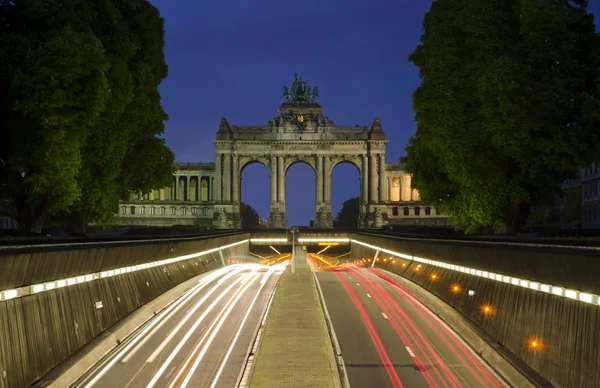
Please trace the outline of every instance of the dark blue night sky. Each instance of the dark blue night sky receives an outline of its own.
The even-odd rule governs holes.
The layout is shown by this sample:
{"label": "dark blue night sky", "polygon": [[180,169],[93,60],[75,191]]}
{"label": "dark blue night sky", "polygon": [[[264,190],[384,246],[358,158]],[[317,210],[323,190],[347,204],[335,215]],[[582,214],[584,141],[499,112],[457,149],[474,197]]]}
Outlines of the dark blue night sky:
{"label": "dark blue night sky", "polygon": [[[314,85],[319,85],[323,112],[338,124],[370,125],[375,117],[380,117],[388,140],[387,162],[396,162],[403,153],[405,144],[416,128],[411,107],[411,94],[419,84],[418,69],[408,62],[408,57],[419,43],[423,17],[430,7],[432,0],[345,0],[325,1],[309,0],[301,2],[263,0],[251,2],[246,0],[212,1],[184,0],[151,0],[165,18],[166,40],[166,56],[170,74],[160,88],[164,107],[170,118],[166,125],[166,140],[180,162],[214,161],[213,141],[221,117],[226,117],[231,125],[264,125],[273,116],[282,100],[282,86],[291,84],[294,72]],[[296,164],[287,173],[287,212],[289,225],[308,225],[315,212],[314,173],[308,165]],[[269,184],[267,168],[253,163],[245,169],[242,176],[242,200],[255,208],[265,218],[269,210]],[[334,169],[332,180],[333,216],[337,214],[344,200],[359,195],[358,171],[352,165],[342,164]],[[600,10],[598,2],[590,6],[590,11],[597,14]]]}

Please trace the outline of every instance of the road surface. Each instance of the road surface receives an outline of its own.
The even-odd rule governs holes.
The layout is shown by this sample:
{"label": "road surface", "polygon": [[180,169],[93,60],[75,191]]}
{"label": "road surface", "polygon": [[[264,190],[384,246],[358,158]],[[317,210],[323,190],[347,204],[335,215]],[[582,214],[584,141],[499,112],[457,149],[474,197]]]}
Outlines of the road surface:
{"label": "road surface", "polygon": [[281,266],[269,267],[254,265],[232,265],[211,273],[200,279],[199,283],[130,336],[71,387],[92,388],[177,387],[233,387],[246,363],[247,353],[277,281],[281,274]]}
{"label": "road surface", "polygon": [[490,370],[479,357],[468,348],[448,327],[404,289],[397,285],[383,271],[359,266],[344,267],[316,272],[339,343],[352,388],[373,387],[411,387],[472,387],[477,388],[506,386],[495,373]]}

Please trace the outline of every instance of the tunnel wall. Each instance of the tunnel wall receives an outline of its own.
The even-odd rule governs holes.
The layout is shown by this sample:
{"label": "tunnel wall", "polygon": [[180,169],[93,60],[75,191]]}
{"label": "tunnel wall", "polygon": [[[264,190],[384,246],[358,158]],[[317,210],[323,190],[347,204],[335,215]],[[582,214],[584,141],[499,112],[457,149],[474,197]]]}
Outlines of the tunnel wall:
{"label": "tunnel wall", "polygon": [[[600,336],[597,329],[600,324],[600,306],[542,292],[457,271],[394,257],[395,263],[390,262],[388,254],[381,254],[376,266],[398,274],[425,288],[461,313],[555,386],[588,388],[597,387],[600,380]],[[575,249],[536,247],[520,247],[502,244],[455,243],[447,241],[430,241],[411,239],[395,239],[357,233],[352,235],[353,239],[400,253],[549,284],[597,294],[600,287],[600,252]],[[373,258],[375,251],[371,248],[352,243],[352,258]],[[530,341],[534,338],[538,339],[542,346],[536,350],[530,349]],[[492,310],[492,314],[485,314],[481,308],[488,304]],[[452,285],[460,286],[460,293],[452,292]],[[474,296],[468,296],[468,290],[475,290]]]}
{"label": "tunnel wall", "polygon": [[[27,387],[105,330],[144,304],[177,285],[195,276],[223,266],[217,250],[198,257],[55,289],[13,299],[0,301],[0,388]],[[217,237],[158,240],[142,242],[101,243],[55,247],[39,247],[7,249],[0,251],[0,290],[4,290],[49,281],[152,262],[202,252],[250,238],[248,232]],[[223,250],[224,257],[247,255],[249,243],[245,242]],[[102,301],[103,308],[96,308],[96,302]]]}

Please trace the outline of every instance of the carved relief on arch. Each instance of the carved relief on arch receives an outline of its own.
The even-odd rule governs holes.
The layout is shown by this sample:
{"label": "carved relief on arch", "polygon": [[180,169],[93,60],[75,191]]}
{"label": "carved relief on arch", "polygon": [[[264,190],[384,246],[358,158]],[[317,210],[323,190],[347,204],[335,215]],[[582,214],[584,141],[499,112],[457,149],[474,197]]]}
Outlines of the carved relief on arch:
{"label": "carved relief on arch", "polygon": [[306,154],[297,154],[295,155],[286,155],[284,162],[284,170],[287,171],[291,165],[296,163],[301,162],[308,164],[316,172],[316,155]]}
{"label": "carved relief on arch", "polygon": [[263,165],[270,171],[270,157],[266,155],[239,155],[239,160],[238,165],[239,171],[237,172],[241,173],[246,166],[253,163],[259,163]]}

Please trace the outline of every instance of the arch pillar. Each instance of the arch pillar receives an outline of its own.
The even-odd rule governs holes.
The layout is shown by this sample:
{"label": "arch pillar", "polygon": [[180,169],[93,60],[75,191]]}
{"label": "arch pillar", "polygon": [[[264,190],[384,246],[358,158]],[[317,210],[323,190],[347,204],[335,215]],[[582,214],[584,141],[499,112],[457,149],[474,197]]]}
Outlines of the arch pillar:
{"label": "arch pillar", "polygon": [[287,227],[287,218],[285,212],[285,157],[282,155],[271,155],[271,179],[270,183],[271,187],[271,204],[268,222],[269,226],[275,228],[280,228]]}
{"label": "arch pillar", "polygon": [[270,160],[270,202],[271,207],[277,204],[277,159],[275,155],[271,155]]}
{"label": "arch pillar", "polygon": [[370,183],[369,202],[370,204],[374,204],[378,203],[378,199],[377,182],[378,184],[377,175],[377,160],[375,155],[371,154],[369,157],[369,185]]}
{"label": "arch pillar", "polygon": [[235,204],[240,204],[240,184],[241,178],[239,168],[239,155],[233,155],[232,158],[232,202]]}
{"label": "arch pillar", "polygon": [[215,167],[215,181],[214,194],[214,198],[217,203],[221,203],[222,201],[222,191],[223,193],[222,186],[222,158],[221,154],[217,154],[216,162]]}
{"label": "arch pillar", "polygon": [[323,156],[317,155],[316,160],[317,158],[316,179],[316,205],[318,210],[319,206],[323,204],[326,200],[324,194],[323,186],[324,182]]}
{"label": "arch pillar", "polygon": [[317,199],[315,204],[316,210],[314,222],[314,226],[317,228],[333,228],[333,222],[331,214],[331,192],[330,188],[331,184],[331,160],[329,155],[317,154],[316,183],[316,193]]}

